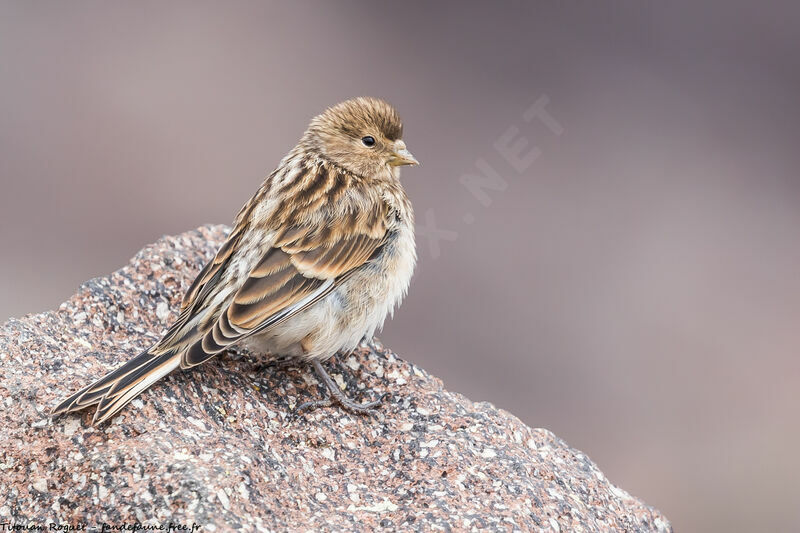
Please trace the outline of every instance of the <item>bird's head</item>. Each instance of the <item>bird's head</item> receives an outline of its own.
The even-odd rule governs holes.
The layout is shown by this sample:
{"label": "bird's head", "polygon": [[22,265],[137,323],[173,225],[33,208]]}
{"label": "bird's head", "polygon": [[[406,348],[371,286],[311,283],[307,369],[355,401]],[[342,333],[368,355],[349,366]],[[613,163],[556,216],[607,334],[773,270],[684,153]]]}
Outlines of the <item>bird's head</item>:
{"label": "bird's head", "polygon": [[383,100],[365,97],[359,97],[341,103],[329,108],[312,120],[304,137],[307,143],[323,157],[361,176],[373,176],[403,165],[415,165],[419,163],[408,150],[402,138],[403,129],[401,120],[394,108]]}

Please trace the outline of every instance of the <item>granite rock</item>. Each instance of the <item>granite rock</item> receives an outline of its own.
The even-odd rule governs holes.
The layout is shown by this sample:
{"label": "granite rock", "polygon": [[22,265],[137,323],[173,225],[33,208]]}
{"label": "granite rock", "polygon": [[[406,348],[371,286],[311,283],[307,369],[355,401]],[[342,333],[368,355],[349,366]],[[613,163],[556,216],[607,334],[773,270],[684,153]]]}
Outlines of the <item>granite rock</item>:
{"label": "granite rock", "polygon": [[8,321],[0,330],[0,399],[3,434],[0,446],[0,522],[18,526],[71,526],[91,530],[138,530],[145,525],[168,531],[171,525],[197,531],[251,530],[354,531],[388,530],[621,531],[672,531],[666,517],[612,484],[589,458],[544,429],[530,429],[514,416],[485,402],[476,403],[445,389],[441,381],[373,341],[326,363],[336,382],[357,399],[389,393],[379,416],[362,417],[332,407],[297,416],[292,409],[302,402],[325,393],[310,368],[277,363],[249,353],[227,353],[191,371],[175,373],[153,386],[104,426],[90,427],[90,412],[53,418],[47,415],[60,399],[156,341],[174,317],[183,292],[229,231],[225,226],[205,226],[178,236],[164,238],[140,251],[127,266],[107,277],[90,280],[57,310]]}

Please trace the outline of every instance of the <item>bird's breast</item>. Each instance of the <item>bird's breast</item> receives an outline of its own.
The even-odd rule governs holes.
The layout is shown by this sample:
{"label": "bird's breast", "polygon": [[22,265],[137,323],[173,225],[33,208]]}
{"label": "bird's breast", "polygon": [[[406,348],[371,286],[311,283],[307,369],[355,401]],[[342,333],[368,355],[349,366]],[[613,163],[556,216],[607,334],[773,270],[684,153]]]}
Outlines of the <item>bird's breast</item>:
{"label": "bird's breast", "polygon": [[342,286],[345,300],[350,302],[351,310],[355,316],[361,317],[366,335],[371,336],[377,329],[381,328],[387,315],[391,315],[406,295],[416,262],[416,254],[413,227],[405,221],[395,224],[387,236],[385,243],[374,257],[350,277]]}

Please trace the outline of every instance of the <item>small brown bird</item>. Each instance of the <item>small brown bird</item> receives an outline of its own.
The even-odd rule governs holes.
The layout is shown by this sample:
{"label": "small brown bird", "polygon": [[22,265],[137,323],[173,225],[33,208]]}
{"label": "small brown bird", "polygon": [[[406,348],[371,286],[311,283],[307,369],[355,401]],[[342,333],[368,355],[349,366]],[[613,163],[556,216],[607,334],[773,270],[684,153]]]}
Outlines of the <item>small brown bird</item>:
{"label": "small brown bird", "polygon": [[178,368],[189,369],[236,345],[279,356],[300,358],[309,361],[330,392],[329,399],[304,404],[297,409],[337,404],[356,413],[369,413],[381,400],[359,404],[346,397],[320,364],[338,351],[352,351],[364,337],[370,338],[406,294],[416,259],[412,208],[399,180],[399,166],[418,164],[402,140],[403,127],[397,112],[383,100],[361,97],[341,103],[314,117],[304,135],[236,216],[233,228],[225,243],[192,283],[182,302],[180,316],[157,344],[60,403],[52,414],[76,411],[97,404],[93,424],[107,420],[157,380]]}

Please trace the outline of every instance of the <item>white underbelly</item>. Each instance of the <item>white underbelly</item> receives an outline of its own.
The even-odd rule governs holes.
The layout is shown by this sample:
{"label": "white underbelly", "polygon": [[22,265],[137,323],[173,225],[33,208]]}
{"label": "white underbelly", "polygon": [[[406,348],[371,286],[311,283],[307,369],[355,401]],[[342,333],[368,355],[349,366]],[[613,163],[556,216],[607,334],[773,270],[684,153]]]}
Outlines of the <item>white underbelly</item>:
{"label": "white underbelly", "polygon": [[401,228],[386,244],[379,255],[357,270],[331,292],[310,307],[252,339],[245,344],[251,349],[276,355],[326,359],[339,351],[350,351],[356,347],[362,338],[371,336],[382,327],[387,316],[391,314],[406,294],[416,261],[416,257],[413,232],[412,228]]}

